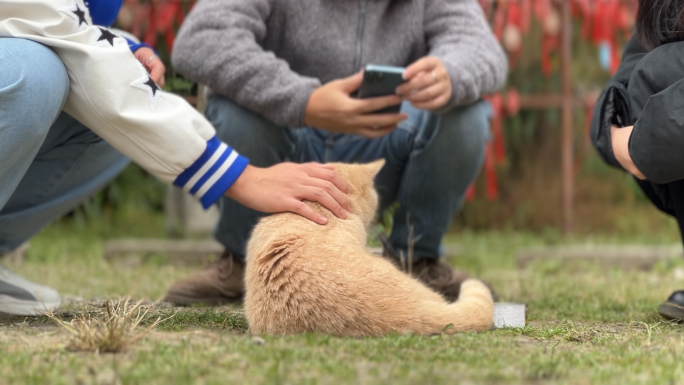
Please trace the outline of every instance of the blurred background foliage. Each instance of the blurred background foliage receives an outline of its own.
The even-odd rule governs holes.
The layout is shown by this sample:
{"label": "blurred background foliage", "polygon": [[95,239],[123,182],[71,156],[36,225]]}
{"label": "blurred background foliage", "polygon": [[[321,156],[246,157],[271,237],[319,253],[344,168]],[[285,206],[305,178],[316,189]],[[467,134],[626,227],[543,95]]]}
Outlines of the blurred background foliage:
{"label": "blurred background foliage", "polygon": [[[476,184],[476,193],[467,201],[455,222],[456,229],[502,229],[558,232],[562,221],[560,171],[561,114],[559,109],[522,110],[512,116],[506,116],[502,125],[506,156],[496,167],[498,197],[492,201],[485,194],[487,181],[483,172]],[[587,131],[587,120],[591,113],[591,105],[611,76],[610,71],[602,66],[599,47],[584,35],[582,15],[575,14],[573,25],[573,51],[572,72],[574,92],[579,100],[574,117],[574,143],[576,164],[575,233],[644,231],[649,232],[672,231],[672,223],[653,208],[628,175],[610,168],[599,159],[590,142]],[[148,42],[152,38],[157,51],[167,65],[166,90],[188,97],[191,102],[196,101],[197,86],[174,71],[169,59],[174,33],[193,1],[162,1],[127,0],[118,21],[119,27],[136,33]],[[134,212],[155,215],[162,213],[166,187],[135,165],[130,165],[112,184],[69,216],[84,225],[90,219],[114,218]],[[522,38],[519,51],[511,62],[511,71],[503,94],[513,88],[522,95],[533,93],[556,93],[560,91],[560,61],[557,50],[549,55],[550,75],[546,77],[539,68],[542,60],[542,42],[546,33],[544,21],[532,18],[529,29]],[[629,36],[626,32],[615,39],[619,50]],[[149,19],[162,18],[165,25],[150,26]],[[160,9],[166,5],[173,5],[173,10]],[[501,0],[481,0],[495,4]]]}
{"label": "blurred background foliage", "polygon": [[[502,120],[506,157],[496,170],[499,194],[497,199],[491,200],[479,192],[485,190],[485,175],[481,175],[477,182],[478,190],[475,199],[466,203],[462,212],[456,219],[457,226],[478,229],[500,228],[542,230],[548,228],[560,228],[562,219],[561,202],[561,113],[559,109],[523,110]],[[573,50],[572,73],[574,93],[580,101],[574,111],[574,143],[576,167],[575,189],[575,231],[583,233],[597,230],[612,231],[618,217],[636,206],[650,216],[650,204],[629,176],[606,165],[597,155],[589,139],[587,122],[592,113],[593,103],[611,76],[610,71],[601,67],[599,59],[600,51],[592,42],[581,37],[582,21],[575,19],[573,25]],[[529,33],[522,41],[522,47],[516,63],[512,65],[504,93],[514,87],[521,95],[559,93],[561,88],[560,59],[557,52],[550,56],[551,76],[545,77],[540,69],[543,28],[539,20],[533,20]],[[625,37],[618,42],[624,45]]]}

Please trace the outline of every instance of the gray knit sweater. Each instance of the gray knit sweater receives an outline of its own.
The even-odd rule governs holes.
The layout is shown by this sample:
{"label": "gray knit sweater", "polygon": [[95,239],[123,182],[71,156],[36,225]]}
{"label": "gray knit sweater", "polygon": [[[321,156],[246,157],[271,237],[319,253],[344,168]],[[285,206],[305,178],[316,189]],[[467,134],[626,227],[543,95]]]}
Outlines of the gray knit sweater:
{"label": "gray knit sweater", "polygon": [[493,92],[503,84],[507,71],[507,59],[486,22],[477,0],[200,0],[182,26],[173,49],[172,62],[176,69],[190,79],[207,85],[213,90],[283,126],[302,127],[306,105],[313,90],[326,82],[351,75],[367,64],[406,66],[423,56],[430,55],[440,58],[449,72],[453,85],[453,96],[447,108],[473,102],[486,93]]}

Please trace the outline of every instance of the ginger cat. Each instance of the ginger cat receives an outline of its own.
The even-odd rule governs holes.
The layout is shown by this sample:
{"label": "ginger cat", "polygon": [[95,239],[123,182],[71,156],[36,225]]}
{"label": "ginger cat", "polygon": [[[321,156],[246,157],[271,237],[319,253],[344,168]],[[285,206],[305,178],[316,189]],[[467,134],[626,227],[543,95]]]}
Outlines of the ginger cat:
{"label": "ginger cat", "polygon": [[[478,280],[467,280],[462,284],[459,301],[449,304],[438,294],[401,271],[384,258],[372,254],[366,249],[367,229],[373,219],[377,208],[378,198],[373,186],[373,180],[384,164],[384,159],[365,165],[335,164],[335,171],[348,185],[351,211],[344,220],[338,218],[318,203],[307,202],[313,209],[327,217],[329,224],[322,226],[293,213],[281,213],[264,218],[255,228],[247,247],[245,312],[252,334],[290,334],[316,331],[341,336],[378,336],[393,332],[423,334],[463,331],[482,331],[491,329],[493,321],[493,301],[489,289]],[[443,329],[453,323],[453,328]]]}

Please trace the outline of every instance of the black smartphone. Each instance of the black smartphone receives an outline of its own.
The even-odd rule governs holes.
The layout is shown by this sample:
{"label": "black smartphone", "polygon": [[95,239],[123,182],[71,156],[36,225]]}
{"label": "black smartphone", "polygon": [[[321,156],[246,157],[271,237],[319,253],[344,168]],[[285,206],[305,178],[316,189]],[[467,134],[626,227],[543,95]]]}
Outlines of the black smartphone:
{"label": "black smartphone", "polygon": [[[405,82],[403,75],[405,68],[379,65],[367,65],[364,70],[364,79],[357,93],[357,98],[368,98],[391,95],[395,94],[396,88]],[[395,106],[391,106],[375,112],[377,113],[399,113],[401,108],[401,104]]]}

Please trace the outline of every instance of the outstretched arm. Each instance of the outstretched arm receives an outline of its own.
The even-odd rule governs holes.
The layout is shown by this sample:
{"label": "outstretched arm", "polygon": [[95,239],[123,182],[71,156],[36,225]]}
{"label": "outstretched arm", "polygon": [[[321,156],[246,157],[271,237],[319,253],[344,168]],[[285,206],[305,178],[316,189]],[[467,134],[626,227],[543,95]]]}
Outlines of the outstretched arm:
{"label": "outstretched arm", "polygon": [[[343,215],[342,206],[346,206],[345,197],[338,191],[345,188],[336,179],[334,172],[318,173],[311,171],[313,166],[287,165],[288,169],[300,177],[289,180],[277,179],[268,185],[271,190],[261,191],[264,185],[254,181],[260,174],[262,179],[270,174],[261,169],[248,168],[248,160],[217,139],[211,124],[181,98],[160,89],[142,65],[134,58],[125,39],[104,28],[93,26],[83,0],[1,0],[0,5],[0,35],[34,40],[52,48],[62,59],[70,79],[70,91],[64,110],[103,138],[120,151],[163,181],[180,187],[196,196],[206,208],[229,191],[239,201],[247,206],[268,211],[293,211],[308,215],[292,205],[294,200],[309,199],[318,201],[339,215]],[[266,205],[248,198],[252,196],[278,197]],[[327,188],[323,192],[317,183]],[[235,184],[241,178],[243,183]]]}

